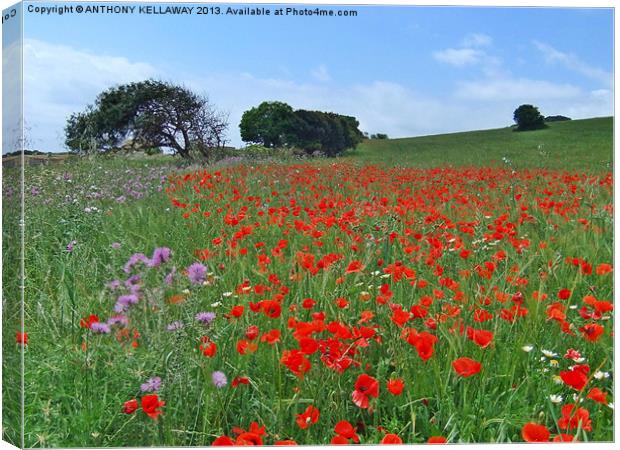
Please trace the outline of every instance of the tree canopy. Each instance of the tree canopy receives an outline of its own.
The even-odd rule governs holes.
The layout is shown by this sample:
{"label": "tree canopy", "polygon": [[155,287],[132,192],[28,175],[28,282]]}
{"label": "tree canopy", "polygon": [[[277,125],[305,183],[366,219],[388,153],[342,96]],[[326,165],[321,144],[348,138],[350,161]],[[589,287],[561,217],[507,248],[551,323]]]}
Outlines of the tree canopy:
{"label": "tree canopy", "polygon": [[525,104],[519,106],[514,112],[513,118],[517,125],[517,131],[522,131],[546,128],[544,116],[539,111],[537,107],[529,104]]}
{"label": "tree canopy", "polygon": [[354,148],[364,137],[359,128],[359,122],[354,117],[319,111],[295,110],[284,102],[263,102],[257,107],[252,108],[243,114],[240,125],[241,137],[244,142],[258,143],[268,147],[295,147],[303,149],[309,153],[319,151],[329,156],[333,156],[348,148]]}
{"label": "tree canopy", "polygon": [[214,108],[205,97],[200,96],[184,87],[156,80],[148,80],[113,87],[99,94],[94,104],[87,107],[85,111],[70,116],[65,129],[66,145],[76,153],[105,152],[118,148],[124,145],[134,149],[166,148],[183,157],[189,157],[192,152],[208,157],[212,149],[224,146],[228,124],[227,116]]}

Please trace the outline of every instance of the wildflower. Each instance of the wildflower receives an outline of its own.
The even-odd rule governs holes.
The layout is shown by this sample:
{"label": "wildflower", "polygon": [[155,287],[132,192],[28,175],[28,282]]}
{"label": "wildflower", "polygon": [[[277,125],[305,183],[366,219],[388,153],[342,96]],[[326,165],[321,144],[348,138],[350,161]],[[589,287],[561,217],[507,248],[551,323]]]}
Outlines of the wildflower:
{"label": "wildflower", "polygon": [[162,412],[159,408],[164,406],[165,402],[159,400],[158,394],[149,394],[142,397],[141,401],[141,405],[144,412],[152,419],[156,420]]}
{"label": "wildflower", "polygon": [[528,353],[532,351],[534,347],[531,345],[527,345],[522,347],[522,350]]}
{"label": "wildflower", "polygon": [[87,317],[80,319],[80,323],[79,324],[81,328],[91,328],[91,325],[100,321],[99,317],[96,315],[92,314]]}
{"label": "wildflower", "polygon": [[214,320],[216,316],[216,314],[212,312],[200,312],[195,315],[196,320],[204,325],[210,325]]}
{"label": "wildflower", "polygon": [[565,356],[564,354],[564,358],[574,360],[572,361],[577,361],[582,358],[580,352],[574,349],[571,348],[567,350]]}
{"label": "wildflower", "polygon": [[598,403],[605,404],[607,404],[607,393],[603,391],[596,387],[593,387],[589,392],[586,397],[587,398],[592,400]]}
{"label": "wildflower", "polygon": [[588,377],[588,373],[590,369],[588,365],[575,365],[571,370],[567,371],[560,371],[560,377],[564,383],[579,391],[583,389],[587,383]]}
{"label": "wildflower", "polygon": [[405,386],[404,382],[402,379],[398,378],[396,379],[392,379],[387,382],[387,388],[389,392],[396,396],[397,396],[401,394]]}
{"label": "wildflower", "polygon": [[545,357],[546,356],[548,358],[553,358],[558,356],[558,354],[548,350],[542,349],[541,351]]}
{"label": "wildflower", "polygon": [[594,323],[589,323],[578,329],[587,341],[592,342],[596,342],[601,336],[605,331],[604,327],[598,324]]}
{"label": "wildflower", "polygon": [[196,284],[201,284],[205,281],[207,269],[203,264],[197,262],[187,267],[187,275],[191,283]]}
{"label": "wildflower", "polygon": [[594,373],[593,376],[595,379],[600,380],[605,379],[610,377],[610,373],[608,372],[607,372],[598,371]]}
{"label": "wildflower", "polygon": [[215,387],[219,389],[224,388],[227,384],[227,378],[225,374],[223,372],[219,371],[214,371],[212,374],[212,381]]}
{"label": "wildflower", "polygon": [[140,386],[142,392],[154,392],[159,390],[161,386],[161,378],[159,377],[154,377],[150,378],[144,383]]}
{"label": "wildflower", "polygon": [[532,422],[529,422],[522,427],[521,434],[525,442],[548,442],[550,437],[550,433],[548,429],[544,425],[540,425]]}
{"label": "wildflower", "polygon": [[184,325],[181,321],[175,321],[167,325],[167,330],[170,331],[176,331],[181,329],[185,326]]}
{"label": "wildflower", "polygon": [[24,332],[21,332],[17,331],[16,334],[16,343],[22,345],[27,345],[28,343],[28,334]]}
{"label": "wildflower", "polygon": [[431,436],[427,441],[427,443],[432,444],[445,444],[447,443],[447,439],[445,437],[441,436]]}
{"label": "wildflower", "polygon": [[555,404],[558,404],[562,402],[563,401],[563,397],[560,395],[551,394],[549,397],[550,401]]}
{"label": "wildflower", "polygon": [[455,372],[460,376],[465,377],[469,377],[474,375],[480,372],[481,368],[481,363],[472,359],[466,357],[462,357],[453,361],[452,365]]}
{"label": "wildflower", "polygon": [[335,424],[334,430],[337,434],[339,436],[346,439],[345,444],[348,444],[348,440],[351,439],[356,443],[360,443],[359,437],[356,433],[356,429],[352,425],[352,424],[345,420],[342,420]]}
{"label": "wildflower", "polygon": [[397,435],[396,434],[388,433],[383,438],[380,443],[383,444],[402,444],[403,442],[401,438]]}
{"label": "wildflower", "polygon": [[162,264],[167,262],[171,256],[171,250],[166,247],[161,247],[155,249],[151,258],[148,264],[149,267],[157,267]]}
{"label": "wildflower", "polygon": [[374,378],[366,374],[360,374],[355,384],[355,389],[352,394],[352,400],[359,408],[366,409],[369,405],[369,401],[368,397],[378,397],[379,391],[379,382]]}
{"label": "wildflower", "polygon": [[96,322],[91,324],[90,328],[93,332],[101,334],[108,334],[112,331],[111,330],[110,326],[106,323]]}
{"label": "wildflower", "polygon": [[138,408],[138,403],[136,399],[132,399],[124,403],[122,412],[126,414],[131,414],[137,410]]}
{"label": "wildflower", "polygon": [[585,431],[592,431],[591,422],[589,415],[589,411],[580,407],[576,408],[576,405],[572,404],[568,404],[563,406],[561,410],[562,416],[558,421],[558,427],[561,429],[576,429],[580,426]]}
{"label": "wildflower", "polygon": [[73,240],[66,246],[66,251],[70,253],[73,251],[74,247],[77,243],[77,241]]}
{"label": "wildflower", "polygon": [[296,418],[296,422],[298,426],[302,429],[307,429],[311,424],[315,424],[318,420],[320,415],[320,411],[316,408],[310,404],[302,414],[298,414]]}
{"label": "wildflower", "polygon": [[121,244],[119,242],[115,242],[111,244],[111,248],[116,250],[121,248]]}
{"label": "wildflower", "polygon": [[141,262],[147,265],[151,262],[150,261],[143,253],[136,253],[132,255],[131,256],[125,265],[123,269],[125,273],[130,273],[132,268],[138,263]]}

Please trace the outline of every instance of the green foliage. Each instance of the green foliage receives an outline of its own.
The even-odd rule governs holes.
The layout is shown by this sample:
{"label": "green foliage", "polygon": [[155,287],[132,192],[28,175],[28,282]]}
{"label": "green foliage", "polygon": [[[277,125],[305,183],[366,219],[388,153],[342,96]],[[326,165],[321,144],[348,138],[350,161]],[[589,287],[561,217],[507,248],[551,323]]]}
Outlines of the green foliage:
{"label": "green foliage", "polygon": [[245,112],[240,123],[241,137],[246,142],[259,143],[269,148],[282,147],[296,147],[303,150],[308,154],[320,152],[328,156],[335,156],[348,148],[354,148],[364,137],[359,128],[359,123],[354,117],[318,111],[298,110],[294,111],[289,105],[281,102],[263,102],[262,104]]}
{"label": "green foliage", "polygon": [[206,98],[202,97],[183,87],[160,81],[148,80],[113,87],[101,93],[92,105],[83,112],[69,116],[65,130],[66,138],[65,143],[74,152],[81,154],[100,152],[108,152],[122,146],[125,149],[166,148],[184,157],[189,157],[192,151],[207,157],[211,148],[222,146],[228,122],[224,115],[215,111]]}
{"label": "green foliage", "polygon": [[544,116],[543,117],[536,106],[525,104],[518,107],[514,112],[513,118],[517,125],[516,131],[523,131],[541,129],[546,127]]}
{"label": "green foliage", "polygon": [[376,134],[372,134],[370,137],[370,139],[388,139],[388,135],[383,133],[378,133]]}
{"label": "green foliage", "polygon": [[290,106],[282,102],[274,101],[272,102],[263,102],[257,107],[252,108],[244,113],[241,120],[240,125],[241,138],[245,142],[259,143],[269,148],[286,146],[290,144],[291,136],[291,132],[295,118],[293,110]]}
{"label": "green foliage", "polygon": [[553,116],[549,116],[545,117],[545,122],[554,122],[567,121],[571,120],[571,118],[561,115],[555,115]]}

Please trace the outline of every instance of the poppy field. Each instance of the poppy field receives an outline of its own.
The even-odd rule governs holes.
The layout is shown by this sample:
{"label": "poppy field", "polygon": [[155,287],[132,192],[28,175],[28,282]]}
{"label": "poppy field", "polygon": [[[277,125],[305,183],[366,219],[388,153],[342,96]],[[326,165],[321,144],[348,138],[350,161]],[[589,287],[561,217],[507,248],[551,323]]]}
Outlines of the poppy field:
{"label": "poppy field", "polygon": [[[24,437],[26,446],[161,446],[606,441],[613,440],[613,183],[610,171],[495,165],[389,166],[350,159],[254,163],[178,168],[164,161],[157,164],[98,162],[27,170],[24,330],[20,330],[18,303],[4,306],[5,379],[19,370],[21,350],[24,358]],[[13,430],[5,428],[5,438],[18,440],[20,387],[4,385],[5,424],[13,419]],[[5,291],[18,297],[18,267],[4,268]],[[19,206],[4,174],[4,219]],[[5,246],[5,260],[18,251]],[[5,245],[12,227],[5,221]]]}

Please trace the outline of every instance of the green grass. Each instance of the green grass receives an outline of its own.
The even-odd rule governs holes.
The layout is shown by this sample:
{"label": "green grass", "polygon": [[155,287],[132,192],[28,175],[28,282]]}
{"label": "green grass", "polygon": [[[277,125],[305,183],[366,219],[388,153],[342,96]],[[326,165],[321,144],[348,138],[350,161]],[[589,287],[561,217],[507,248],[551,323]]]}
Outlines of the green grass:
{"label": "green grass", "polygon": [[502,158],[507,158],[516,167],[545,167],[551,169],[583,170],[592,171],[611,170],[613,150],[613,117],[598,118],[551,123],[547,129],[523,132],[516,132],[511,128],[506,128],[397,139],[365,141],[354,151],[348,153],[346,157],[363,163],[428,167],[449,165],[456,166],[490,166],[506,165]]}

